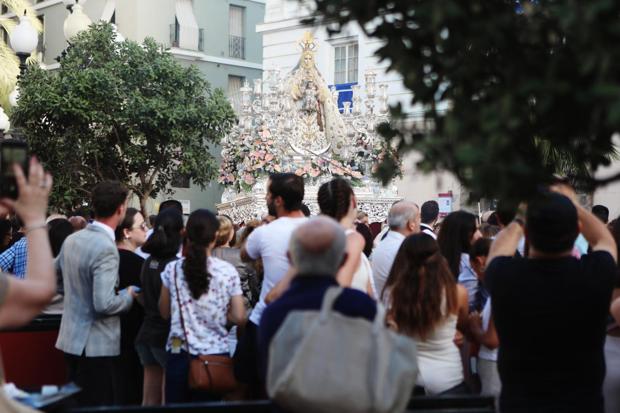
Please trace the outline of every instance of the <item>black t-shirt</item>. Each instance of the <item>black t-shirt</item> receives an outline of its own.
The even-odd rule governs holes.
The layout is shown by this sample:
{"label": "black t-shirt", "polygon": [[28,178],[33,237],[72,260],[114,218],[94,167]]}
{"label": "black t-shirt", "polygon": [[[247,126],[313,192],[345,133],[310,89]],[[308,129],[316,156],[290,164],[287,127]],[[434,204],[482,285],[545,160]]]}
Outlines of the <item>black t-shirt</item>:
{"label": "black t-shirt", "polygon": [[[130,286],[141,287],[140,276],[141,269],[144,259],[133,252],[126,250],[119,249],[119,289],[124,289]],[[121,314],[121,348],[133,350],[135,338],[142,323],[144,316],[144,311],[141,305],[135,301],[130,311],[126,313]]]}
{"label": "black t-shirt", "polygon": [[170,327],[170,320],[165,320],[161,317],[159,309],[159,300],[162,286],[161,275],[167,264],[177,259],[177,256],[165,259],[160,259],[150,256],[145,262],[142,269],[141,277],[145,316],[144,321],[136,339],[136,343],[152,346],[164,349],[166,344]]}
{"label": "black t-shirt", "polygon": [[509,257],[496,257],[488,266],[485,276],[485,282],[491,295],[493,316],[500,342],[498,358],[498,370],[502,382],[501,405],[502,412],[536,408],[563,411],[602,412],[602,384],[605,373],[603,349],[606,331],[606,324],[612,292],[616,281],[616,266],[610,253],[598,251],[578,259],[571,257],[552,259],[528,259]]}

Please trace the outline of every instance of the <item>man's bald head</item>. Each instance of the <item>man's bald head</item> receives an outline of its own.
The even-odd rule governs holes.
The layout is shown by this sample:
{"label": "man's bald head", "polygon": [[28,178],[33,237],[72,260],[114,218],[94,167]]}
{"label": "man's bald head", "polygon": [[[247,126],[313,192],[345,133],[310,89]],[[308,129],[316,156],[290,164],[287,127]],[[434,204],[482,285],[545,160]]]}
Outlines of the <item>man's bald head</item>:
{"label": "man's bald head", "polygon": [[390,230],[405,233],[404,235],[408,235],[415,232],[418,232],[419,228],[419,208],[415,203],[407,201],[401,201],[394,204],[391,208],[388,215],[388,223]]}
{"label": "man's bald head", "polygon": [[312,218],[295,230],[292,235],[289,246],[289,255],[293,265],[297,270],[298,274],[304,275],[308,274],[323,275],[330,275],[334,276],[342,264],[345,253],[346,237],[343,229],[336,221],[327,217],[321,216]]}

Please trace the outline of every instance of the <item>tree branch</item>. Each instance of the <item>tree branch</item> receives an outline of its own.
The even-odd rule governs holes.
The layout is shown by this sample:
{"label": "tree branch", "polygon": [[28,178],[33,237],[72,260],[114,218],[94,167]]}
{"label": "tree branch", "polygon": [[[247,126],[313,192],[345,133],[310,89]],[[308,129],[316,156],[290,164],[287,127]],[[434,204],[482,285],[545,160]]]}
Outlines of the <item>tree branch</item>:
{"label": "tree branch", "polygon": [[592,186],[597,187],[604,186],[614,182],[620,180],[620,172],[605,178],[600,179],[594,178],[590,178],[589,182]]}

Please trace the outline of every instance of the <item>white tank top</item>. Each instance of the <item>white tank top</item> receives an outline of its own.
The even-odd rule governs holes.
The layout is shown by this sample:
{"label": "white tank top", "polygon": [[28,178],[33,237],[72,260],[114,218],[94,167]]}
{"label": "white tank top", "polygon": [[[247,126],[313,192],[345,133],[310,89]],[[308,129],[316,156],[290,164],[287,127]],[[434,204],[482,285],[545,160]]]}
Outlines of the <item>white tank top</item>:
{"label": "white tank top", "polygon": [[[372,293],[374,297],[377,298],[377,294],[375,290],[374,281],[372,274],[372,268],[370,263],[368,259],[362,251],[359,265],[352,279],[351,288],[361,291],[368,294],[368,284],[370,281]],[[357,231],[348,228],[345,232],[347,236]]]}
{"label": "white tank top", "polygon": [[464,379],[462,363],[459,350],[453,341],[456,333],[457,315],[451,314],[435,327],[435,328],[424,341],[416,337],[417,349],[417,357],[419,370],[416,385],[424,387],[427,395],[435,395],[450,389],[462,383]]}

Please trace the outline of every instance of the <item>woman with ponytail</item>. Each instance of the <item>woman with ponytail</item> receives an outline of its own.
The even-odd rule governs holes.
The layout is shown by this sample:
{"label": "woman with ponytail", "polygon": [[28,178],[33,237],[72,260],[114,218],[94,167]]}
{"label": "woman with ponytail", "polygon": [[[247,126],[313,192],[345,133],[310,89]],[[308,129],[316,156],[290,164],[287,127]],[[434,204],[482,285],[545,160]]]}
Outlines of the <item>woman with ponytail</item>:
{"label": "woman with ponytail", "polygon": [[317,198],[321,214],[334,218],[346,230],[347,242],[346,248],[347,258],[337,275],[337,279],[340,285],[353,288],[368,293],[372,298],[377,295],[374,289],[374,281],[372,275],[372,269],[368,260],[364,253],[365,239],[360,233],[356,231],[354,226],[357,216],[357,205],[354,193],[349,183],[341,178],[337,178],[323,184],[319,189]]}
{"label": "woman with ponytail", "polygon": [[445,258],[441,255],[437,242],[431,237],[421,233],[409,236],[403,242],[396,257],[382,294],[387,295],[388,309],[387,317],[388,325],[399,333],[410,336],[416,340],[419,372],[416,384],[424,389],[425,393],[431,395],[446,393],[467,393],[459,350],[454,342],[457,326],[464,327],[467,320],[467,290],[462,286],[457,284]]}
{"label": "woman with ponytail", "polygon": [[185,257],[168,264],[161,275],[162,285],[159,304],[162,317],[170,319],[170,328],[166,348],[168,354],[166,368],[166,403],[178,403],[190,401],[209,400],[217,399],[218,395],[200,393],[189,389],[188,384],[189,358],[201,355],[229,355],[229,350],[227,325],[229,321],[237,325],[244,325],[246,320],[246,312],[238,273],[232,265],[211,255],[214,246],[219,223],[215,215],[206,209],[200,209],[191,214],[187,223]]}
{"label": "woman with ponytail", "polygon": [[136,339],[136,349],[144,369],[143,392],[142,405],[146,406],[163,404],[163,394],[164,372],[167,357],[165,348],[170,326],[169,321],[162,318],[159,311],[159,300],[162,284],[160,275],[168,263],[177,259],[177,253],[182,242],[183,220],[182,213],[173,208],[162,210],[156,217],[152,233],[142,248],[144,252],[150,254],[143,265],[140,277],[144,302],[144,320]]}

